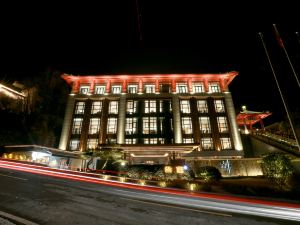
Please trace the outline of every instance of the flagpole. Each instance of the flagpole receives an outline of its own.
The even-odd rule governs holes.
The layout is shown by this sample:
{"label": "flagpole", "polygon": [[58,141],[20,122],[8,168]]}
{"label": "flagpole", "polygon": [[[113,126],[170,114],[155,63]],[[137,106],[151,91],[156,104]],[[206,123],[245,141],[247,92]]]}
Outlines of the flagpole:
{"label": "flagpole", "polygon": [[262,33],[259,33],[261,39],[266,55],[268,59],[269,64],[271,68],[275,81],[281,97],[284,107],[286,111],[289,122],[294,136],[296,141],[297,147],[298,145],[298,149],[300,152],[300,142],[295,131],[294,126],[292,122],[291,116],[286,103],[285,101],[280,87],[271,61],[266,47],[264,42]]}
{"label": "flagpole", "polygon": [[299,32],[295,32],[296,35],[299,43],[300,45],[300,41]]}
{"label": "flagpole", "polygon": [[290,60],[289,56],[282,40],[279,33],[277,28],[275,23],[274,25],[273,23],[273,26],[275,30],[275,32],[277,36],[277,38],[279,42],[279,44],[283,49],[285,53],[289,63],[294,75],[300,89],[300,83],[296,73],[292,64]]}

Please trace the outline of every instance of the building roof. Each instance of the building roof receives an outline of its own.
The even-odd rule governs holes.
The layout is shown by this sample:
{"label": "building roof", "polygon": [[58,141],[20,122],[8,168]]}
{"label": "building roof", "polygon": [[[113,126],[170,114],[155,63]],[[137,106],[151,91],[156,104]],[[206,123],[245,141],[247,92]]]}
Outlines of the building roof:
{"label": "building roof", "polygon": [[263,119],[271,115],[273,113],[267,112],[260,112],[245,110],[244,110],[238,114],[237,117],[237,121],[238,125],[242,126],[243,125],[253,125]]}

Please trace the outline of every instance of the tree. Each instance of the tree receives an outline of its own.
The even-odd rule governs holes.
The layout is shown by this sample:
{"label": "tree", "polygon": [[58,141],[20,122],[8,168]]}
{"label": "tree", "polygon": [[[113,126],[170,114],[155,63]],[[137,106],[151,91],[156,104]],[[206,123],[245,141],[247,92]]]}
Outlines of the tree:
{"label": "tree", "polygon": [[289,188],[289,182],[294,172],[294,169],[290,161],[290,159],[283,154],[281,153],[269,153],[263,157],[262,162],[262,168],[264,173],[269,180],[277,185],[276,188],[280,189],[281,190],[288,190]]}

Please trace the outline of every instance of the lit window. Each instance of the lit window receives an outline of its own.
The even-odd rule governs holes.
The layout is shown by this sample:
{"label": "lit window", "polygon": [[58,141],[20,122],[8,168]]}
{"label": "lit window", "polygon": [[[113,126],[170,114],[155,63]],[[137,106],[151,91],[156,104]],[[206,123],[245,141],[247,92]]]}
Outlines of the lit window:
{"label": "lit window", "polygon": [[211,133],[211,130],[209,117],[199,117],[199,121],[200,131],[202,133]]}
{"label": "lit window", "polygon": [[127,103],[126,112],[130,114],[132,114],[137,112],[137,103],[139,102],[132,100],[128,100]]}
{"label": "lit window", "polygon": [[155,93],[155,85],[152,85],[149,84],[145,85],[145,93]]}
{"label": "lit window", "polygon": [[227,118],[225,117],[217,117],[218,126],[219,130],[220,133],[224,133],[228,132]]}
{"label": "lit window", "polygon": [[223,100],[214,100],[215,111],[219,113],[224,112],[225,112],[225,108],[224,105]]}
{"label": "lit window", "polygon": [[189,100],[181,100],[180,103],[180,108],[182,113],[190,113],[190,104]]}
{"label": "lit window", "polygon": [[128,93],[133,94],[137,93],[138,87],[138,85],[128,85]]}
{"label": "lit window", "polygon": [[182,130],[183,134],[192,134],[192,122],[190,117],[183,117],[181,118],[182,124]]}
{"label": "lit window", "polygon": [[136,144],[137,143],[137,139],[125,139],[125,144]]}
{"label": "lit window", "polygon": [[80,141],[78,139],[74,139],[70,141],[70,150],[74,151],[79,149],[79,145]]}
{"label": "lit window", "polygon": [[107,129],[107,133],[110,134],[116,134],[117,130],[117,118],[108,118]]}
{"label": "lit window", "polygon": [[171,113],[172,109],[172,106],[170,101],[168,100],[161,100],[159,101],[160,105],[160,109],[159,109],[160,111],[158,112],[166,112],[168,109],[168,107]]}
{"label": "lit window", "polygon": [[213,143],[212,138],[202,138],[201,142],[202,144],[202,148],[205,150],[213,149]]}
{"label": "lit window", "polygon": [[83,118],[74,118],[73,122],[72,133],[73,134],[79,134],[81,133],[82,125]]}
{"label": "lit window", "polygon": [[194,139],[192,138],[183,138],[183,143],[187,143],[186,144],[190,143],[194,143]]}
{"label": "lit window", "polygon": [[156,100],[145,100],[145,113],[155,113],[156,111]]}
{"label": "lit window", "polygon": [[143,117],[143,134],[156,134],[157,132],[157,118],[155,117]]}
{"label": "lit window", "polygon": [[100,118],[92,118],[90,119],[89,130],[89,134],[95,134],[99,133],[100,127]]}
{"label": "lit window", "polygon": [[95,88],[95,94],[104,94],[106,89],[106,87],[104,86],[96,85]]}
{"label": "lit window", "polygon": [[77,102],[76,105],[75,110],[75,114],[84,114],[85,104],[85,102]]}
{"label": "lit window", "polygon": [[187,85],[186,83],[176,83],[176,92],[179,93],[187,93],[188,92]]}
{"label": "lit window", "polygon": [[87,148],[90,149],[96,149],[98,145],[98,139],[88,139],[87,144]]}
{"label": "lit window", "polygon": [[90,86],[84,85],[80,86],[80,88],[79,93],[84,94],[88,94],[90,89]]}
{"label": "lit window", "polygon": [[126,118],[126,122],[125,131],[126,135],[135,134],[137,130],[137,118]]}
{"label": "lit window", "polygon": [[100,101],[94,101],[92,104],[91,114],[97,114],[101,113],[102,109],[102,102]]}
{"label": "lit window", "polygon": [[231,146],[231,142],[230,138],[220,138],[221,142],[222,149],[231,149],[232,147]]}
{"label": "lit window", "polygon": [[193,83],[193,92],[196,93],[201,93],[205,92],[203,83]]}
{"label": "lit window", "polygon": [[112,94],[120,94],[121,92],[121,86],[119,85],[113,85],[112,88]]}
{"label": "lit window", "polygon": [[157,144],[157,139],[155,138],[144,138],[144,144]]}
{"label": "lit window", "polygon": [[158,138],[158,144],[164,144],[164,138]]}
{"label": "lit window", "polygon": [[109,114],[118,114],[118,101],[110,101],[109,104],[109,112],[108,110]]}
{"label": "lit window", "polygon": [[209,92],[213,93],[220,92],[220,87],[218,82],[210,82],[209,85]]}
{"label": "lit window", "polygon": [[197,102],[197,106],[198,112],[203,113],[207,113],[208,111],[207,103],[206,100],[198,100]]}

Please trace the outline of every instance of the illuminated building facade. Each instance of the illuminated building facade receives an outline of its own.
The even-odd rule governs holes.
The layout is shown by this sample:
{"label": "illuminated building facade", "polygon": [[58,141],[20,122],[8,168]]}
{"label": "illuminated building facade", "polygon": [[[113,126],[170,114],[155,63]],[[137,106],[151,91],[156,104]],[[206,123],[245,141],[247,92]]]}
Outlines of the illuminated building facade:
{"label": "illuminated building facade", "polygon": [[124,150],[127,160],[132,164],[146,163],[151,164],[166,164],[172,159],[180,159],[187,153],[197,150],[197,155],[204,158],[217,157],[233,158],[232,157],[243,157],[243,149],[236,121],[236,117],[231,95],[228,89],[230,83],[238,73],[234,72],[220,74],[158,74],[136,75],[102,75],[84,76],[63,74],[62,77],[72,88],[67,105],[59,148],[63,150],[74,151],[85,151],[95,148],[99,145],[116,145]]}

